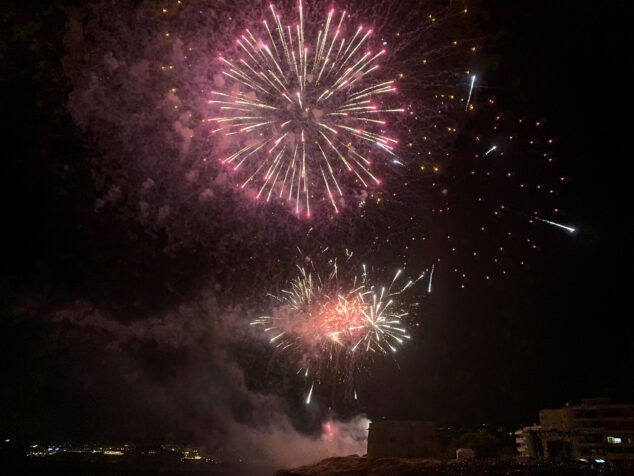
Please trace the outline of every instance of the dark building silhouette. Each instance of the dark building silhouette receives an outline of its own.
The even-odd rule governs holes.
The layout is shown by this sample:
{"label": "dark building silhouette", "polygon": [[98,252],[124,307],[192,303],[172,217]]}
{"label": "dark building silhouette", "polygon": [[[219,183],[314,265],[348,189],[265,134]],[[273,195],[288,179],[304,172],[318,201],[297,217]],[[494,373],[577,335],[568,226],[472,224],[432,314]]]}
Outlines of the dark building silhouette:
{"label": "dark building silhouette", "polygon": [[390,457],[429,457],[437,454],[438,446],[436,427],[434,422],[397,420],[371,422],[369,430],[367,456],[371,458]]}

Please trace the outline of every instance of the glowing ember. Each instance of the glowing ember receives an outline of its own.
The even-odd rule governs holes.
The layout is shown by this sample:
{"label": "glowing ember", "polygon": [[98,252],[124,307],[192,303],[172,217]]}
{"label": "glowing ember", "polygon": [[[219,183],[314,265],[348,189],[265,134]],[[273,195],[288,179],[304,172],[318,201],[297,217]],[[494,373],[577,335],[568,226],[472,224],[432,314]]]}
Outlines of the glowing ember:
{"label": "glowing ember", "polygon": [[363,326],[364,317],[367,313],[369,306],[363,300],[356,296],[350,299],[346,299],[339,296],[336,302],[325,304],[321,312],[322,320],[322,324],[326,332],[330,333],[333,338],[340,339],[341,334],[349,335],[353,331],[361,329]]}

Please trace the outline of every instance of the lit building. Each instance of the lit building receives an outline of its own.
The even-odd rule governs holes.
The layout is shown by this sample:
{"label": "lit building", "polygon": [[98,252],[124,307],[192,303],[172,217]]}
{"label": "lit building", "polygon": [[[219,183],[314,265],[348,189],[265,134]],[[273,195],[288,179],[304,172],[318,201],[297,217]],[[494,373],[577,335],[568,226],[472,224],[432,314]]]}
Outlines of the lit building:
{"label": "lit building", "polygon": [[541,459],[543,455],[543,449],[540,435],[541,427],[542,426],[537,425],[525,427],[515,432],[516,438],[515,440],[518,446],[517,449],[521,456],[528,458]]}
{"label": "lit building", "polygon": [[634,404],[611,404],[607,398],[583,399],[582,405],[568,406],[557,409],[546,409],[539,412],[540,426],[522,428],[515,433],[518,450],[522,456],[546,460],[574,460],[603,463],[607,462],[616,466],[634,466]]}

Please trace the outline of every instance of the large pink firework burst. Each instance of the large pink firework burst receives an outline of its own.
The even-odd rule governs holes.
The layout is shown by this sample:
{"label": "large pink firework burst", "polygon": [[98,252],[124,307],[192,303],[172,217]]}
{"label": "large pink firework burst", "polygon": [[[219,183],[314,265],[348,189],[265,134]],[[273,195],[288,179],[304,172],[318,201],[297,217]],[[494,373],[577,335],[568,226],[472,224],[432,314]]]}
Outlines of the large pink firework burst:
{"label": "large pink firework burst", "polygon": [[297,214],[311,215],[311,202],[328,201],[336,214],[350,191],[380,184],[381,180],[371,169],[376,156],[388,157],[392,162],[401,163],[395,151],[398,142],[387,130],[387,116],[406,110],[389,104],[385,96],[396,91],[395,80],[378,79],[379,59],[387,53],[385,49],[371,50],[372,29],[361,25],[354,27],[346,24],[347,12],[331,9],[314,37],[306,38],[305,31],[311,32],[312,26],[305,25],[302,0],[298,4],[298,19],[296,23],[285,23],[273,5],[269,6],[270,19],[263,21],[259,31],[246,30],[236,41],[237,56],[230,59],[222,55],[218,58],[224,67],[221,80],[222,90],[212,90],[210,102],[217,112],[210,120],[214,125],[212,132],[226,136],[230,145],[219,160],[238,174],[240,187],[253,186],[256,199],[278,199],[290,203]]}

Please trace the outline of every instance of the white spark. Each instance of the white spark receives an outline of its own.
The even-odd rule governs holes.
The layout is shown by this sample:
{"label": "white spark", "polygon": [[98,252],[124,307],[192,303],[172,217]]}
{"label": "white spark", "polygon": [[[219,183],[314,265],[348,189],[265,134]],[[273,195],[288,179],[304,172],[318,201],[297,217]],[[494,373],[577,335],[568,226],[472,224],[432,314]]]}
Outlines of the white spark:
{"label": "white spark", "polygon": [[570,233],[574,233],[576,230],[575,228],[567,226],[551,221],[540,218],[536,216],[535,215],[535,219],[554,226],[564,229]]}
{"label": "white spark", "polygon": [[311,399],[314,385],[314,381],[313,384],[312,384],[306,400],[306,403],[307,405],[310,404]]}
{"label": "white spark", "polygon": [[476,78],[476,75],[472,75],[471,80],[470,88],[468,97],[467,102],[465,107],[465,111],[467,110],[469,105],[473,89]]}

